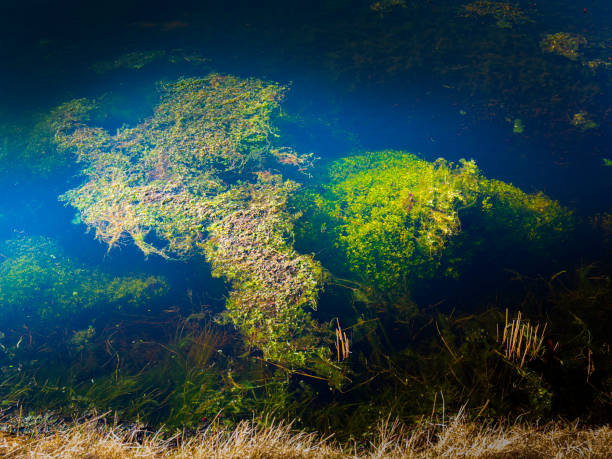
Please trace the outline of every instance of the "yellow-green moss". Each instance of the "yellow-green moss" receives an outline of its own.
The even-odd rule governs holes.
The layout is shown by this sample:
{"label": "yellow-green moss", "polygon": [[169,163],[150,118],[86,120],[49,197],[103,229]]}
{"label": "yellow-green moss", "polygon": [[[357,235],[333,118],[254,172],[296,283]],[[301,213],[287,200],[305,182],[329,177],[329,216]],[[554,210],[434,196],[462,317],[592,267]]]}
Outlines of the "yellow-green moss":
{"label": "yellow-green moss", "polygon": [[92,315],[110,307],[115,309],[132,308],[145,304],[153,298],[167,291],[167,286],[163,278],[152,276],[141,277],[135,276],[114,277],[96,269],[92,269],[72,260],[58,244],[49,238],[38,236],[18,238],[2,242],[0,252],[5,256],[0,263],[0,318],[7,323],[31,325],[43,321],[49,327],[59,320],[65,325],[75,318]]}
{"label": "yellow-green moss", "polygon": [[[454,258],[469,257],[475,244],[496,244],[495,238],[523,243],[543,244],[558,241],[572,225],[571,213],[556,202],[542,194],[528,194],[507,183],[482,177],[474,161],[461,160],[457,166],[442,159],[430,163],[406,152],[385,151],[359,155],[339,160],[331,165],[324,185],[318,190],[307,190],[295,205],[304,207],[305,213],[299,233],[302,239],[321,249],[324,259],[329,250],[324,244],[335,246],[342,261],[338,263],[336,255],[328,256],[332,267],[351,273],[360,283],[379,292],[404,292],[420,279],[432,276],[444,261],[446,274],[454,274],[457,262],[443,258],[451,243]],[[463,215],[470,215],[470,228],[464,233],[461,221]],[[460,232],[462,245],[458,246],[454,241]]]}

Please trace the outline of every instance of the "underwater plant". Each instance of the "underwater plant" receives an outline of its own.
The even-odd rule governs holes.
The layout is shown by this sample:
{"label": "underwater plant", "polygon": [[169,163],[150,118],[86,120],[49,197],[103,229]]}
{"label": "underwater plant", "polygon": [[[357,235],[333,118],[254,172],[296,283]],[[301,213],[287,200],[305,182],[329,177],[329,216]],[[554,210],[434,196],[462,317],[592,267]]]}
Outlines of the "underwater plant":
{"label": "underwater plant", "polygon": [[370,10],[379,13],[381,17],[392,12],[394,8],[402,9],[400,8],[406,8],[406,0],[380,0],[374,2],[369,5]]}
{"label": "underwater plant", "polygon": [[[255,80],[244,80],[234,77],[212,74],[202,79],[186,79],[170,84],[161,85],[162,99],[151,118],[132,128],[122,128],[113,136],[102,129],[79,125],[62,137],[62,148],[74,150],[88,181],[64,194],[61,198],[78,209],[85,224],[95,229],[97,237],[112,247],[127,235],[146,255],[154,253],[166,257],[185,257],[206,239],[206,226],[234,207],[232,190],[240,188],[242,182],[254,183],[253,173],[263,169],[267,158],[282,157],[290,149],[272,146],[276,135],[270,119],[285,89],[278,85]],[[145,241],[149,232],[157,236],[157,245]],[[297,164],[305,164],[308,158],[296,154]]]}
{"label": "underwater plant", "polygon": [[497,27],[504,28],[512,28],[514,24],[519,24],[533,21],[518,7],[506,2],[486,0],[478,0],[462,6],[462,15],[466,17],[482,16],[483,17],[493,17],[496,21]]}
{"label": "underwater plant", "polygon": [[508,319],[508,310],[506,310],[506,315],[505,322],[501,329],[498,333],[497,340],[504,349],[504,357],[511,361],[520,362],[519,366],[523,367],[524,363],[537,358],[542,354],[543,346],[543,342],[547,325],[546,323],[540,330],[540,324],[533,325],[528,321],[522,319],[520,310],[517,317],[509,322]]}
{"label": "underwater plant", "polygon": [[587,44],[587,40],[583,36],[566,32],[559,32],[552,34],[548,34],[541,39],[540,46],[543,52],[558,54],[572,60],[578,60],[582,55],[579,51],[579,49]]}
{"label": "underwater plant", "polygon": [[96,73],[101,74],[123,69],[130,70],[139,70],[153,63],[159,62],[180,63],[189,63],[197,65],[202,65],[206,63],[210,60],[196,53],[189,53],[181,49],[174,49],[170,51],[160,50],[135,51],[124,53],[112,59],[100,61],[92,64],[89,68]]}
{"label": "underwater plant", "polygon": [[322,185],[305,190],[295,201],[295,207],[305,212],[297,232],[305,248],[320,251],[322,264],[334,273],[351,276],[365,288],[386,295],[403,295],[422,280],[437,274],[457,275],[459,266],[472,256],[475,251],[493,249],[503,241],[530,245],[530,250],[559,242],[572,228],[571,212],[543,194],[528,194],[507,183],[482,177],[474,161],[461,160],[457,166],[442,159],[432,162],[425,161],[412,154],[399,151],[384,151],[361,154],[336,161],[331,165]]}
{"label": "underwater plant", "polygon": [[211,261],[214,275],[221,276],[232,281],[233,289],[226,304],[227,315],[242,333],[249,344],[264,351],[265,357],[304,367],[308,353],[318,353],[321,359],[325,358],[322,349],[316,349],[317,342],[312,333],[318,327],[304,310],[316,307],[319,288],[322,280],[321,268],[310,256],[299,255],[288,242],[286,236],[292,232],[292,216],[284,209],[287,197],[297,186],[294,182],[284,181],[279,177],[261,173],[258,186],[242,192],[245,203],[208,227],[209,236],[205,246],[206,256]]}
{"label": "underwater plant", "polygon": [[148,65],[164,57],[166,53],[162,50],[152,50],[148,51],[137,51],[125,53],[112,60],[98,62],[90,66],[93,71],[100,74],[106,73],[114,70],[121,69],[139,70]]}
{"label": "underwater plant", "polygon": [[56,106],[45,112],[34,114],[17,126],[8,126],[2,129],[4,135],[0,149],[0,161],[3,175],[13,174],[15,170],[24,170],[39,177],[49,177],[54,173],[72,164],[72,157],[58,147],[58,140],[57,133],[62,131],[74,123],[87,122],[95,118],[98,107],[95,101],[83,99],[74,99]]}
{"label": "underwater plant", "polygon": [[10,328],[18,329],[23,325],[32,328],[43,326],[47,328],[60,324],[65,327],[84,318],[89,321],[98,314],[109,312],[110,308],[129,310],[144,304],[165,293],[168,288],[165,280],[157,276],[114,276],[72,260],[54,240],[41,236],[34,237],[22,237],[5,241],[0,244],[0,250],[4,258],[0,259],[0,321],[5,324],[10,324]]}
{"label": "underwater plant", "polygon": [[287,88],[275,83],[212,73],[204,78],[189,78],[159,85],[162,96],[151,117],[133,127],[123,127],[113,135],[100,128],[90,127],[77,123],[65,130],[61,142],[61,148],[74,151],[83,167],[84,183],[60,197],[78,210],[82,221],[111,249],[129,237],[146,255],[155,254],[165,258],[184,258],[203,253],[213,266],[213,273],[232,282],[233,289],[227,303],[227,315],[249,343],[264,352],[264,358],[302,366],[308,355],[323,358],[326,349],[315,347],[315,327],[306,308],[314,308],[321,279],[321,269],[311,256],[297,254],[290,242],[293,216],[284,210],[286,197],[297,185],[267,171],[269,162],[306,169],[312,159],[277,143],[278,133],[272,122]]}
{"label": "underwater plant", "polygon": [[311,208],[305,212],[304,227],[299,233],[305,238],[315,237],[319,234],[328,235],[331,240],[326,242],[340,250],[346,269],[356,275],[359,281],[380,292],[390,292],[404,289],[432,271],[451,236],[459,231],[458,208],[469,204],[475,198],[478,170],[472,161],[464,161],[457,167],[442,160],[431,163],[405,152],[383,151],[350,157],[337,161],[330,167],[327,183],[319,194],[315,191],[297,206],[310,204]]}
{"label": "underwater plant", "polygon": [[263,419],[267,415],[286,415],[289,411],[300,412],[303,395],[295,394],[286,372],[251,357],[245,351],[244,343],[226,328],[210,321],[208,314],[195,314],[190,317],[170,316],[162,311],[141,316],[114,313],[114,321],[97,330],[92,327],[74,332],[65,344],[53,343],[49,335],[42,343],[38,335],[10,348],[0,343],[0,397],[4,410],[22,406],[29,410],[51,410],[58,415],[70,416],[74,412],[106,411],[111,409],[120,420],[137,419],[150,425],[162,426],[167,433],[186,428],[196,430],[215,422],[219,425],[231,425],[246,417]]}
{"label": "underwater plant", "polygon": [[579,111],[573,115],[570,124],[575,127],[583,131],[586,131],[591,129],[595,129],[599,127],[599,124],[592,120],[587,112],[583,111]]}

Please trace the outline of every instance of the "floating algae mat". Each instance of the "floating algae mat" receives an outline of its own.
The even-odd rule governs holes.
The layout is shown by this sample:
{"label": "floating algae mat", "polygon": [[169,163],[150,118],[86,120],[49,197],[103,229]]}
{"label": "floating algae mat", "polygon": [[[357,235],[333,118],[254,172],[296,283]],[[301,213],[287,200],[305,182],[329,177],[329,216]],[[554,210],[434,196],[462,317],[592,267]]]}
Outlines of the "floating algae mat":
{"label": "floating algae mat", "polygon": [[174,6],[128,1],[100,4],[32,2],[28,7],[11,1],[0,7],[3,71],[0,120],[0,413],[11,422],[7,431],[27,435],[49,423],[106,412],[120,425],[172,432],[234,432],[251,421],[254,430],[287,425],[348,441],[367,442],[379,422],[390,419],[426,430],[460,412],[464,423],[520,418],[526,421],[579,420],[596,428],[612,421],[612,365],[609,330],[612,325],[612,170],[608,167],[611,139],[612,6],[600,1],[579,9],[572,2],[408,1],[233,2],[231,10],[220,2],[183,1]]}

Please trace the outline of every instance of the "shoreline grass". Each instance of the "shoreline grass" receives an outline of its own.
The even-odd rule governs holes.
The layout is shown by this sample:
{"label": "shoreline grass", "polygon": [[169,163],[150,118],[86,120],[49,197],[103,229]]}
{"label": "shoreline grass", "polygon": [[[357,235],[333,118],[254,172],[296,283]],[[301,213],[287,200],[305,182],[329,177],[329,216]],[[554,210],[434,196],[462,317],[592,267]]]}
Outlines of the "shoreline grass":
{"label": "shoreline grass", "polygon": [[244,421],[232,428],[212,425],[200,432],[189,435],[177,434],[168,438],[157,432],[146,431],[137,425],[125,426],[106,421],[102,416],[68,425],[58,426],[53,430],[46,429],[42,434],[37,428],[27,434],[0,433],[0,457],[29,458],[145,459],[150,458],[176,459],[191,458],[305,458],[357,458],[361,459],[392,458],[582,458],[606,458],[612,453],[612,427],[606,426],[589,428],[567,423],[492,425],[468,420],[460,414],[445,424],[423,423],[417,426],[406,426],[397,421],[388,420],[379,424],[368,442],[340,443],[332,438],[293,429],[290,423],[272,422],[267,425]]}

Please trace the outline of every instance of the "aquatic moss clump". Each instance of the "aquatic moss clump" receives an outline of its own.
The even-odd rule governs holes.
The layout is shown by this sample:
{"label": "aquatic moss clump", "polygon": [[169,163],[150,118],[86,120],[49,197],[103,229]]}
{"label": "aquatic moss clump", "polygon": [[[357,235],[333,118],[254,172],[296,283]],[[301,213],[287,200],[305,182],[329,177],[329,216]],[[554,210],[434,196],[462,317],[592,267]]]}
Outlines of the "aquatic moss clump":
{"label": "aquatic moss clump", "polygon": [[[320,250],[324,264],[337,272],[349,273],[365,286],[379,292],[406,292],[420,280],[431,277],[441,269],[454,276],[459,266],[476,251],[486,245],[497,246],[499,238],[509,243],[532,244],[531,248],[560,240],[572,223],[571,213],[556,202],[542,194],[528,194],[507,183],[482,177],[474,161],[462,160],[456,165],[441,159],[431,163],[409,153],[398,151],[385,151],[364,154],[342,159],[332,164],[323,185],[319,189],[306,191],[297,203],[307,209],[300,232],[301,239]],[[330,245],[338,250],[330,255]]]}
{"label": "aquatic moss clump", "polygon": [[260,183],[242,192],[244,204],[214,223],[208,228],[210,235],[205,247],[207,257],[212,263],[214,275],[222,276],[232,281],[233,289],[227,302],[227,315],[238,328],[251,346],[263,350],[266,358],[304,367],[309,353],[325,359],[324,351],[316,347],[316,340],[312,333],[317,326],[304,309],[316,308],[318,293],[322,277],[321,267],[309,256],[298,254],[287,240],[287,235],[292,234],[294,217],[285,210],[286,197],[298,186],[292,182],[283,182],[280,176],[261,175]]}
{"label": "aquatic moss clump", "polygon": [[498,229],[505,228],[506,233],[519,234],[524,243],[532,243],[532,249],[536,243],[541,247],[558,243],[565,239],[574,226],[574,219],[571,211],[564,207],[557,201],[550,198],[541,192],[533,193],[527,193],[508,183],[498,180],[481,178],[479,182],[480,195],[478,211],[481,217],[490,227],[487,233],[494,234],[491,227]]}
{"label": "aquatic moss clump", "polygon": [[478,0],[462,6],[462,14],[467,17],[472,17],[476,16],[483,17],[493,17],[496,21],[496,25],[501,28],[512,28],[513,25],[532,21],[521,9],[514,5],[505,2],[485,0]]}
{"label": "aquatic moss clump", "polygon": [[575,127],[581,130],[581,131],[585,131],[598,128],[599,124],[592,120],[590,116],[587,112],[583,111],[579,111],[573,115],[571,121],[570,119],[570,124]]}
{"label": "aquatic moss clump", "polygon": [[379,291],[389,291],[406,287],[432,271],[451,236],[460,230],[458,212],[460,207],[469,205],[475,198],[478,184],[478,171],[474,162],[465,160],[456,166],[441,159],[433,163],[422,160],[411,154],[402,152],[385,151],[345,158],[334,163],[329,170],[329,185],[324,187],[322,193],[306,199],[314,203],[315,209],[310,225],[320,220],[321,229],[310,228],[311,233],[329,233],[332,239],[331,244],[336,246],[344,256],[347,268],[363,282]]}
{"label": "aquatic moss clump", "polygon": [[374,2],[369,5],[370,10],[379,13],[381,17],[392,12],[394,8],[397,9],[406,8],[406,0],[380,0]]}
{"label": "aquatic moss clump", "polygon": [[0,179],[14,179],[16,174],[33,174],[40,178],[48,178],[53,173],[66,168],[71,162],[69,157],[57,149],[57,140],[56,133],[71,123],[89,121],[97,108],[94,102],[84,99],[74,99],[47,110],[27,115],[24,119],[0,124]]}
{"label": "aquatic moss clump", "polygon": [[116,59],[98,62],[90,66],[93,71],[100,74],[106,73],[115,70],[122,69],[139,70],[148,65],[164,57],[166,53],[162,50],[151,50],[149,51],[138,51],[125,53],[120,55]]}
{"label": "aquatic moss clump", "polygon": [[164,279],[154,276],[129,276],[115,277],[95,269],[89,268],[71,259],[55,241],[45,237],[37,236],[19,238],[6,241],[0,244],[0,252],[3,257],[0,261],[0,321],[14,329],[23,324],[29,327],[41,325],[52,327],[59,324],[67,326],[81,318],[90,318],[96,315],[119,309],[129,310],[145,304],[168,290]]}
{"label": "aquatic moss clump", "polygon": [[0,141],[0,163],[4,173],[8,172],[13,175],[16,170],[21,172],[26,171],[41,177],[48,177],[59,170],[64,169],[72,164],[72,158],[64,151],[57,148],[59,140],[57,134],[64,131],[70,126],[76,123],[89,122],[97,113],[98,105],[93,100],[83,99],[74,99],[54,107],[48,111],[34,114],[23,125],[0,127]]}
{"label": "aquatic moss clump", "polygon": [[579,49],[587,44],[587,40],[581,35],[564,32],[560,32],[552,34],[548,34],[541,40],[540,45],[543,52],[558,54],[572,60],[578,60],[582,55],[579,51]]}
{"label": "aquatic moss clump", "polygon": [[171,51],[159,50],[135,51],[124,53],[113,59],[100,61],[88,67],[96,73],[101,74],[119,70],[127,70],[138,71],[156,62],[179,63],[189,63],[197,65],[201,65],[206,63],[210,60],[196,53],[188,53],[181,49],[175,49]]}
{"label": "aquatic moss clump", "polygon": [[[77,208],[84,223],[95,230],[96,236],[112,247],[129,236],[144,253],[179,258],[189,256],[206,237],[206,226],[234,208],[232,189],[240,186],[239,181],[254,181],[253,172],[262,169],[267,158],[288,154],[288,148],[273,147],[276,133],[271,123],[272,113],[276,110],[285,88],[273,83],[213,74],[201,79],[185,79],[161,85],[162,98],[152,117],[134,127],[124,127],[112,135],[101,128],[79,126],[63,137],[62,147],[74,151],[82,164],[85,183],[63,195],[62,199]],[[156,243],[148,242],[147,237],[155,235]],[[299,164],[307,160],[296,155],[296,160]]]}
{"label": "aquatic moss clump", "polygon": [[457,278],[468,269],[475,269],[478,265],[495,266],[499,268],[529,272],[558,263],[567,249],[567,244],[574,239],[577,222],[573,212],[541,192],[528,193],[513,185],[499,180],[480,177],[478,198],[474,205],[464,209],[460,213],[462,229],[450,242],[444,255],[441,260],[440,273],[444,275]]}
{"label": "aquatic moss clump", "polygon": [[[205,253],[216,274],[232,281],[234,289],[228,301],[228,315],[236,327],[244,333],[247,342],[264,351],[264,357],[293,364],[304,363],[306,354],[311,354],[313,325],[305,307],[315,307],[321,269],[312,257],[295,253],[290,242],[292,217],[284,209],[286,195],[298,185],[266,172],[269,165],[278,163],[306,168],[311,158],[278,144],[278,134],[273,121],[286,88],[275,83],[212,73],[205,78],[189,78],[159,85],[162,95],[152,117],[133,127],[124,127],[112,135],[103,129],[81,125],[71,126],[62,140],[62,147],[75,152],[83,166],[84,184],[62,195],[62,199],[78,209],[83,223],[95,230],[96,237],[107,243],[110,249],[129,237],[146,255],[156,254],[166,258],[184,258]],[[298,351],[296,345],[303,345],[300,336],[309,342]]]}

